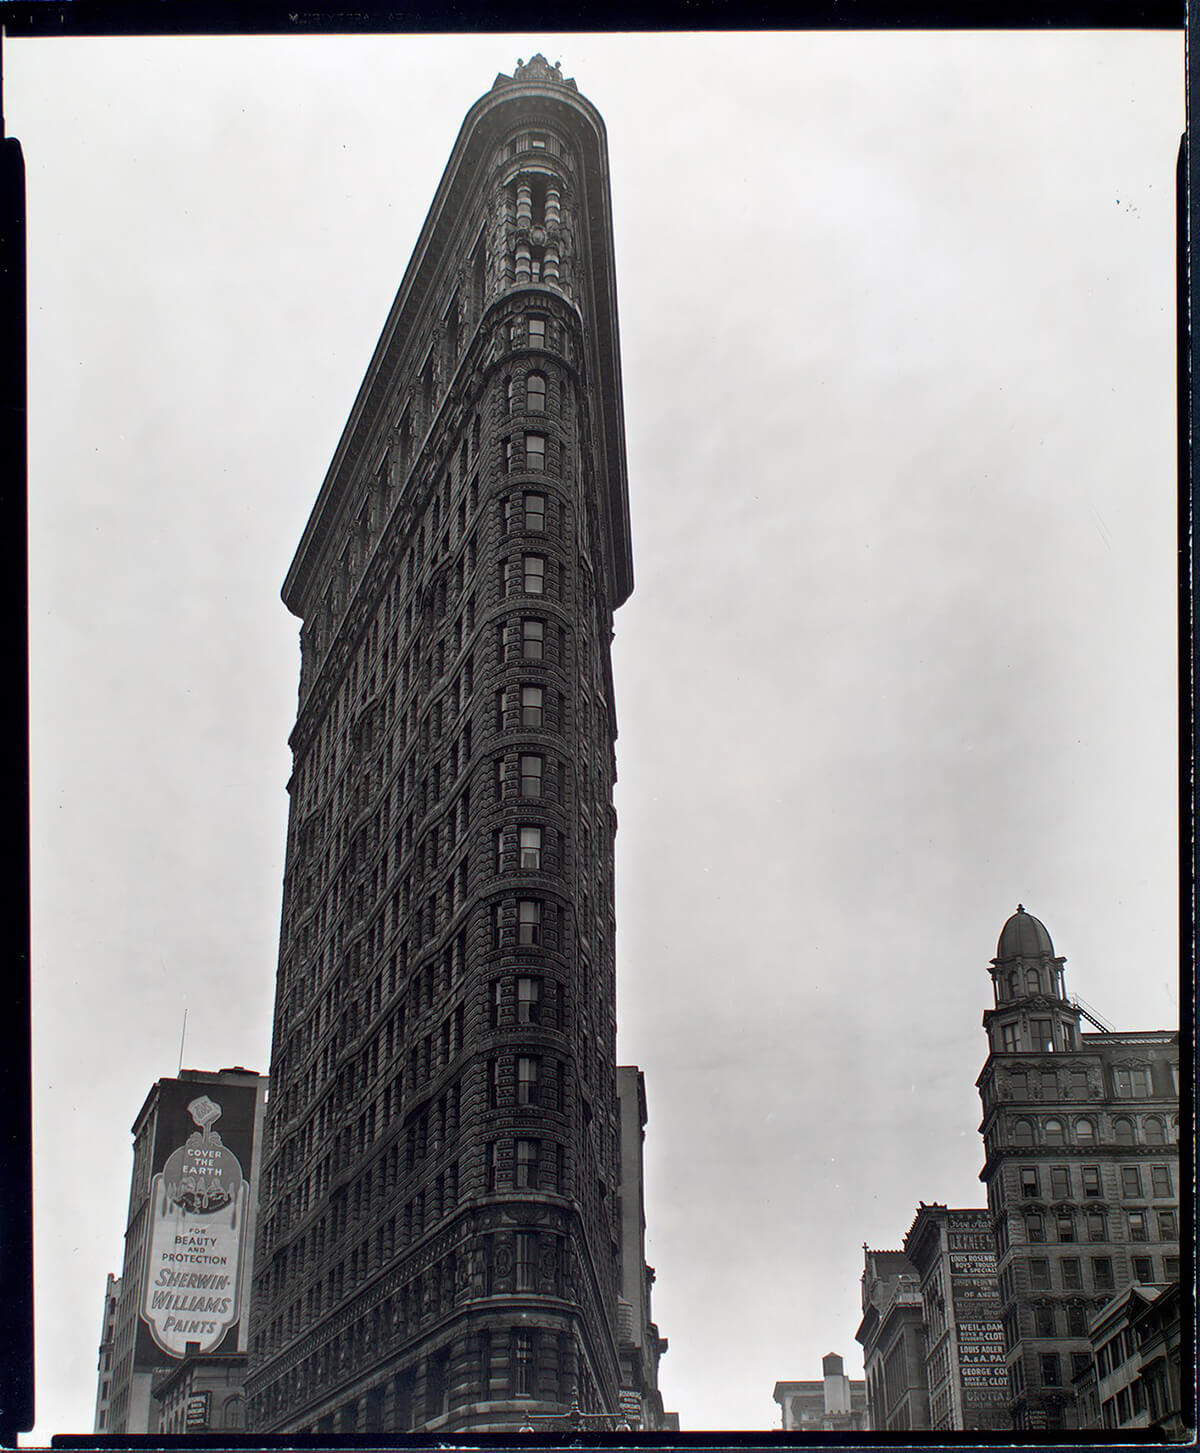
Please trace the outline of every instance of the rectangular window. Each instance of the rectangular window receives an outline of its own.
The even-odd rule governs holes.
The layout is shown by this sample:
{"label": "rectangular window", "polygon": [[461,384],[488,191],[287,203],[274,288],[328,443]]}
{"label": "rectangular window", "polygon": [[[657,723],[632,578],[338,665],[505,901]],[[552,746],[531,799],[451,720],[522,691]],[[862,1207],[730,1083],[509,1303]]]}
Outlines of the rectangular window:
{"label": "rectangular window", "polygon": [[1049,1261],[1045,1258],[1031,1258],[1029,1264],[1031,1286],[1037,1290],[1048,1290],[1050,1286],[1050,1278]]}
{"label": "rectangular window", "polygon": [[525,1232],[517,1232],[515,1239],[516,1290],[521,1291],[535,1291],[537,1240],[536,1234]]}
{"label": "rectangular window", "polygon": [[539,685],[522,685],[520,689],[521,723],[522,727],[539,727],[543,725],[544,711],[544,689]]}
{"label": "rectangular window", "polygon": [[1158,1237],[1162,1240],[1175,1240],[1178,1235],[1176,1211],[1172,1210],[1163,1210],[1157,1212]]}
{"label": "rectangular window", "polygon": [[1134,1281],[1145,1284],[1152,1283],[1154,1279],[1152,1259],[1148,1257],[1140,1257],[1134,1256],[1132,1262]]}
{"label": "rectangular window", "polygon": [[1056,1335],[1056,1329],[1054,1311],[1052,1306],[1041,1304],[1034,1307],[1035,1317],[1035,1336],[1051,1338]]}
{"label": "rectangular window", "polygon": [[545,348],[546,326],[544,318],[537,316],[529,316],[527,322],[527,331],[528,343],[531,348]]}
{"label": "rectangular window", "polygon": [[523,583],[524,593],[532,595],[543,595],[545,588],[545,558],[539,555],[526,554],[522,558]]}
{"label": "rectangular window", "polygon": [[1077,1239],[1073,1214],[1067,1211],[1056,1214],[1056,1224],[1057,1238],[1059,1242],[1073,1242]]}
{"label": "rectangular window", "polygon": [[1104,1213],[1096,1210],[1087,1211],[1088,1239],[1093,1242],[1105,1241],[1107,1237],[1106,1219]]}
{"label": "rectangular window", "polygon": [[492,1058],[488,1063],[488,1098],[489,1108],[494,1109],[498,1108],[500,1103],[500,1069],[499,1060]]}
{"label": "rectangular window", "polygon": [[1143,1242],[1148,1239],[1148,1231],[1147,1220],[1145,1210],[1128,1210],[1127,1215],[1128,1219],[1129,1239],[1133,1241]]}
{"label": "rectangular window", "polygon": [[545,531],[546,498],[544,494],[526,492],[523,497],[524,515],[524,528],[526,532],[541,533]]}
{"label": "rectangular window", "polygon": [[541,620],[526,618],[521,621],[521,656],[527,660],[544,660],[544,624]]}
{"label": "rectangular window", "polygon": [[1069,1199],[1071,1195],[1070,1172],[1069,1167],[1051,1167],[1050,1174],[1052,1199],[1061,1201]]}
{"label": "rectangular window", "polygon": [[542,941],[542,903],[538,900],[518,900],[518,943],[523,946],[538,946]]}
{"label": "rectangular window", "polygon": [[515,1184],[518,1189],[536,1189],[538,1153],[540,1142],[533,1139],[517,1138],[515,1146],[516,1153],[515,1166]]}
{"label": "rectangular window", "polygon": [[1150,1094],[1149,1075],[1145,1068],[1128,1069],[1119,1068],[1114,1071],[1117,1095],[1124,1097],[1143,1098]]}
{"label": "rectangular window", "polygon": [[1166,1256],[1163,1261],[1165,1279],[1169,1281],[1174,1281],[1179,1279],[1180,1271],[1180,1258],[1176,1256]]}
{"label": "rectangular window", "polygon": [[1048,1018],[1033,1018],[1030,1023],[1032,1044],[1033,1049],[1037,1051],[1052,1051],[1054,1047],[1051,1022]]}
{"label": "rectangular window", "polygon": [[520,796],[530,798],[538,798],[542,797],[543,771],[543,758],[539,755],[521,755],[520,760]]}
{"label": "rectangular window", "polygon": [[1114,1284],[1113,1279],[1113,1268],[1111,1258],[1107,1257],[1093,1257],[1092,1262],[1093,1282],[1096,1290],[1111,1290]]}
{"label": "rectangular window", "polygon": [[527,471],[544,471],[546,454],[546,436],[540,433],[526,432],[524,437],[525,441],[525,465]]}
{"label": "rectangular window", "polygon": [[1037,1167],[1021,1167],[1020,1172],[1021,1198],[1030,1199],[1035,1199],[1039,1197],[1039,1179]]}
{"label": "rectangular window", "polygon": [[517,1104],[523,1106],[536,1106],[539,1102],[539,1082],[540,1064],[538,1058],[527,1056],[519,1056],[517,1060]]}
{"label": "rectangular window", "polygon": [[522,976],[517,978],[517,1010],[518,1022],[525,1024],[537,1024],[541,1022],[540,1005],[541,980],[536,977]]}
{"label": "rectangular window", "polygon": [[450,1352],[446,1350],[437,1353],[429,1358],[427,1366],[427,1398],[430,1416],[438,1416],[447,1412],[448,1400]]}
{"label": "rectangular window", "polygon": [[499,1026],[500,1020],[500,1012],[503,999],[502,980],[493,980],[491,987],[491,993],[489,1002],[490,1016],[489,1014],[490,1027],[495,1028]]}
{"label": "rectangular window", "polygon": [[1140,1168],[1136,1166],[1126,1166],[1121,1168],[1122,1197],[1141,1197],[1142,1189],[1140,1173]]}
{"label": "rectangular window", "polygon": [[1084,1198],[1098,1198],[1101,1194],[1101,1181],[1099,1168],[1095,1166],[1082,1166],[1081,1171]]}
{"label": "rectangular window", "polygon": [[520,868],[524,871],[542,869],[542,828],[538,826],[521,826],[519,830]]}
{"label": "rectangular window", "polygon": [[1078,1290],[1082,1288],[1081,1264],[1078,1257],[1064,1257],[1060,1263],[1063,1287],[1067,1290]]}
{"label": "rectangular window", "polygon": [[[1087,1333],[1087,1309],[1077,1303],[1068,1305],[1067,1310],[1067,1321],[1068,1335],[1074,1337],[1085,1337]],[[1077,1274],[1079,1262],[1074,1262]]]}
{"label": "rectangular window", "polygon": [[1150,1167],[1152,1188],[1152,1195],[1156,1198],[1163,1198],[1172,1196],[1172,1188],[1169,1168],[1163,1164]]}
{"label": "rectangular window", "polygon": [[1040,1243],[1046,1240],[1042,1214],[1028,1213],[1025,1216],[1026,1240],[1031,1243]]}
{"label": "rectangular window", "polygon": [[533,1333],[527,1331],[514,1332],[513,1351],[513,1397],[532,1397],[534,1393]]}
{"label": "rectangular window", "polygon": [[489,1145],[487,1167],[487,1190],[496,1191],[499,1181],[500,1157],[500,1147],[499,1142],[493,1142]]}
{"label": "rectangular window", "polygon": [[1058,1353],[1043,1353],[1040,1358],[1041,1378],[1042,1384],[1046,1386],[1060,1386],[1060,1359]]}
{"label": "rectangular window", "polygon": [[1001,1026],[1002,1044],[1002,1050],[1009,1053],[1018,1052],[1020,1048],[1020,1038],[1019,1029],[1016,1024],[1005,1024]]}

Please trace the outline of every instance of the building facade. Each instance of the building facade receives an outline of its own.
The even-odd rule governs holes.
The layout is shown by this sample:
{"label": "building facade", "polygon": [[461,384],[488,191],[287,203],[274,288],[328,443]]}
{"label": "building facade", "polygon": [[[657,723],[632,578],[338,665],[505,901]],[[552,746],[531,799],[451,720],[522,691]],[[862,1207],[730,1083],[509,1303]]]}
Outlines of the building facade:
{"label": "building facade", "polygon": [[159,1408],[154,1385],[184,1359],[211,1356],[240,1359],[244,1374],[248,1341],[246,1312],[255,1226],[266,1079],[251,1071],[235,1067],[218,1071],[181,1070],[177,1078],[156,1081],[133,1124],[133,1165],[122,1277],[108,1286],[117,1288],[111,1344],[111,1379],[105,1432],[151,1435],[159,1431]]}
{"label": "building facade", "polygon": [[659,1361],[669,1346],[666,1338],[661,1337],[652,1316],[651,1293],[656,1271],[645,1260],[644,1141],[648,1116],[643,1072],[636,1067],[624,1066],[617,1069],[621,1164],[619,1184],[621,1287],[618,1303],[618,1343],[621,1366],[620,1410],[631,1429],[645,1431],[678,1430],[678,1415],[665,1412],[658,1384]]}
{"label": "building facade", "polygon": [[[1063,965],[1043,924],[1019,906],[1002,931],[990,969],[995,1003],[983,1014],[990,1050],[979,1079],[985,1160],[982,1172],[996,1245],[1011,1426],[1023,1430],[1070,1428],[1079,1425],[1072,1383],[1091,1361],[1088,1321],[1113,1295],[1134,1282],[1174,1281],[1179,1275],[1178,1178],[1178,1032],[1111,1032],[1065,990]],[[1081,1032],[1085,1017],[1097,1032]]]}
{"label": "building facade", "polygon": [[1181,1286],[1177,1281],[1167,1286],[1132,1285],[1105,1305],[1088,1323],[1093,1359],[1074,1382],[1081,1426],[1110,1429],[1157,1428],[1164,1437],[1181,1441],[1186,1438],[1190,1415],[1184,1416],[1181,1368]]}
{"label": "building facade", "polygon": [[616,1076],[613,866],[616,723],[610,659],[613,613],[633,589],[607,154],[602,118],[571,82],[539,56],[497,80],[467,115],[283,589],[285,603],[302,620],[299,707],[295,728],[272,1057],[272,1092],[254,1305],[249,1427],[272,1432],[516,1430],[530,1417],[617,1412],[623,1377],[617,1318],[621,1290],[620,1121]]}
{"label": "building facade", "polygon": [[113,1370],[112,1361],[115,1342],[116,1316],[121,1279],[108,1274],[106,1282],[101,1338],[98,1353],[98,1376],[97,1397],[94,1418],[94,1432],[105,1432],[109,1430]]}
{"label": "building facade", "polygon": [[989,1212],[984,1208],[955,1208],[922,1202],[903,1245],[918,1277],[925,1339],[925,1379],[928,1390],[930,1428],[949,1430],[1002,1430],[1008,1428],[1006,1366],[995,1249]]}
{"label": "building facade", "polygon": [[929,1396],[926,1377],[926,1331],[918,1271],[902,1250],[873,1250],[863,1245],[865,1265],[862,1280],[862,1319],[855,1335],[863,1349],[869,1427],[875,1431],[921,1429],[930,1427]]}
{"label": "building facade", "polygon": [[844,1372],[844,1361],[838,1353],[828,1353],[822,1358],[823,1376],[820,1380],[775,1383],[773,1397],[781,1408],[783,1430],[806,1432],[849,1432],[866,1430],[869,1426],[865,1380],[851,1380]]}

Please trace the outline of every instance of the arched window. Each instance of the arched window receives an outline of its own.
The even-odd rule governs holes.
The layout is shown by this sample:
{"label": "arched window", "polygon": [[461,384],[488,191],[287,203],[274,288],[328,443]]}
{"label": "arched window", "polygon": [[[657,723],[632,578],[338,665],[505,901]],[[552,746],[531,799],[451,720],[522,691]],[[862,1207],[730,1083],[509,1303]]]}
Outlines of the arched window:
{"label": "arched window", "polygon": [[238,1394],[232,1394],[225,1402],[223,1412],[223,1420],[224,1428],[228,1430],[242,1429],[244,1425],[243,1410],[243,1397]]}
{"label": "arched window", "polygon": [[1033,967],[1028,967],[1025,972],[1026,984],[1026,992],[1032,996],[1041,992],[1041,981],[1039,973],[1037,969]]}
{"label": "arched window", "polygon": [[1010,999],[1018,996],[1019,992],[1019,975],[1015,969],[1008,974],[1008,991]]}
{"label": "arched window", "polygon": [[1129,1118],[1121,1117],[1114,1121],[1114,1140],[1117,1145],[1131,1145],[1135,1143],[1135,1135],[1133,1122]]}
{"label": "arched window", "polygon": [[1049,1146],[1061,1146],[1065,1144],[1065,1129],[1062,1120],[1056,1117],[1049,1117],[1044,1123],[1045,1143]]}
{"label": "arched window", "polygon": [[526,408],[528,412],[544,412],[546,405],[546,380],[543,374],[535,372],[528,375],[526,383]]}
{"label": "arched window", "polygon": [[1094,1121],[1086,1117],[1081,1117],[1074,1120],[1074,1134],[1076,1142],[1082,1145],[1089,1145],[1095,1143],[1096,1133]]}
{"label": "arched window", "polygon": [[1034,1142],[1032,1123],[1027,1119],[1021,1118],[1014,1122],[1012,1134],[1012,1143],[1016,1146],[1032,1146]]}

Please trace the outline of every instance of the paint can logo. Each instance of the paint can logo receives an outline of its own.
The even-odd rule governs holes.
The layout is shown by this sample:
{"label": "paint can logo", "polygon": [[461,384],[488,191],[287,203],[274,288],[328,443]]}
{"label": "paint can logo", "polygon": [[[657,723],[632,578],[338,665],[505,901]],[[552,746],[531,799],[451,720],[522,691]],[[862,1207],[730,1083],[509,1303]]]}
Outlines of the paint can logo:
{"label": "paint can logo", "polygon": [[188,1112],[197,1127],[167,1158],[162,1170],[152,1179],[147,1263],[141,1312],[159,1349],[180,1358],[193,1342],[202,1353],[214,1350],[239,1319],[248,1185],[237,1157],[222,1143],[213,1126],[222,1113],[219,1105],[205,1095],[188,1104]]}

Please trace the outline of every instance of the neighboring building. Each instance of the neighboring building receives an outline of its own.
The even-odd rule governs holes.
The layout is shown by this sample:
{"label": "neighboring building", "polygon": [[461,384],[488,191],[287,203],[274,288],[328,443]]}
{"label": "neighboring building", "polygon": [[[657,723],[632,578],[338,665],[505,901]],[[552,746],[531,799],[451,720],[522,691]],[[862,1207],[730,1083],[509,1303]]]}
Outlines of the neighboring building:
{"label": "neighboring building", "polygon": [[[1196,1425],[1195,1394],[1196,1389],[1194,1351],[1186,1384],[1182,1374],[1182,1283],[1174,1282],[1161,1290],[1134,1319],[1133,1328],[1140,1348],[1141,1374],[1152,1424],[1160,1425],[1168,1437],[1181,1442]],[[1191,1329],[1195,1329],[1194,1293],[1188,1301]]]}
{"label": "neighboring building", "polygon": [[632,1429],[643,1431],[678,1430],[678,1414],[665,1412],[658,1386],[658,1362],[669,1346],[652,1320],[651,1291],[656,1272],[645,1261],[645,1228],[643,1147],[647,1115],[644,1074],[637,1067],[618,1067],[617,1086],[620,1117],[620,1224],[621,1292],[618,1302],[618,1343],[621,1362],[620,1409]]}
{"label": "neighboring building", "polygon": [[237,1067],[218,1071],[181,1070],[177,1079],[159,1079],[150,1091],[132,1127],[134,1159],[122,1274],[113,1315],[112,1372],[106,1432],[144,1434],[160,1431],[154,1386],[186,1357],[236,1359],[245,1369],[248,1335],[245,1315],[256,1215],[265,1078]]}
{"label": "neighboring building", "polygon": [[[1020,907],[1004,926],[991,967],[995,1005],[984,1013],[990,1052],[977,1082],[983,1106],[984,1180],[997,1248],[1001,1305],[1007,1350],[1008,1408],[1013,1429],[1068,1429],[1077,1425],[1073,1381],[1091,1359],[1088,1319],[1117,1292],[1132,1284],[1174,1280],[1179,1276],[1178,1179],[1178,1032],[1111,1032],[1077,999],[1067,999],[1062,965],[1043,924]],[[1099,1032],[1081,1033],[1081,1016]]]}
{"label": "neighboring building", "polygon": [[106,1280],[105,1300],[98,1360],[98,1377],[97,1398],[94,1419],[94,1432],[105,1432],[109,1431],[109,1416],[113,1373],[112,1364],[115,1337],[117,1302],[121,1283],[120,1279],[109,1274]]}
{"label": "neighboring building", "polygon": [[614,612],[633,589],[608,164],[603,120],[572,82],[538,56],[504,76],[468,112],[282,591],[303,624],[272,1055],[273,1087],[253,1314],[249,1428],[271,1433],[515,1431],[530,1417],[619,1412],[620,1132],[616,1071],[613,865],[616,722],[610,656]]}
{"label": "neighboring building", "polygon": [[1112,1430],[1158,1427],[1167,1438],[1182,1438],[1188,1425],[1182,1409],[1180,1283],[1165,1286],[1132,1285],[1105,1305],[1088,1323],[1094,1356],[1076,1380],[1075,1390],[1081,1413],[1081,1425]]}
{"label": "neighboring building", "polygon": [[158,1409],[158,1432],[167,1435],[195,1435],[245,1430],[245,1403],[244,1390],[247,1360],[244,1353],[232,1357],[188,1356],[156,1378],[153,1390]]}
{"label": "neighboring building", "polygon": [[820,1381],[776,1382],[773,1397],[782,1408],[782,1426],[784,1431],[823,1432],[863,1431],[869,1427],[865,1381],[851,1381],[845,1374],[843,1360],[839,1354],[829,1353],[822,1358],[823,1377]]}
{"label": "neighboring building", "polygon": [[991,1219],[986,1208],[949,1208],[941,1203],[921,1204],[903,1245],[919,1279],[925,1340],[925,1379],[928,1390],[930,1428],[947,1430],[1000,1430],[1009,1428],[1004,1338]]}
{"label": "neighboring building", "polygon": [[929,1428],[929,1399],[926,1380],[925,1332],[921,1293],[917,1272],[902,1250],[872,1250],[864,1245],[865,1268],[862,1279],[862,1319],[855,1335],[864,1350],[865,1382],[869,1420],[866,1426],[875,1431]]}

